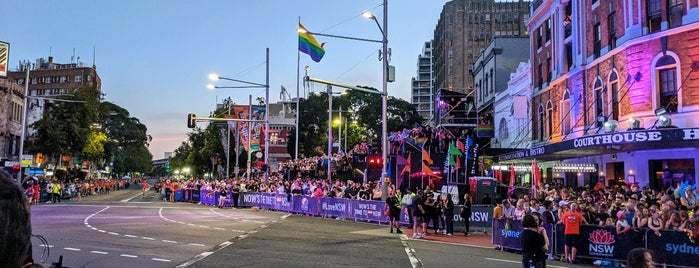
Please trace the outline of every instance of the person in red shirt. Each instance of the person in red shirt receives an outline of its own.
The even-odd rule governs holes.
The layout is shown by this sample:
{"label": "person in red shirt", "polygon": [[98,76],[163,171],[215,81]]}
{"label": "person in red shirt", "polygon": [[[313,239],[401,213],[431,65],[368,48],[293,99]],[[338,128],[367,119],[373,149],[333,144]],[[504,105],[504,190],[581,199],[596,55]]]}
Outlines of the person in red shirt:
{"label": "person in red shirt", "polygon": [[575,203],[570,203],[570,210],[564,213],[563,214],[560,221],[557,223],[563,223],[565,228],[564,229],[565,245],[564,250],[566,262],[574,263],[577,251],[576,245],[578,238],[580,234],[580,226],[583,224],[588,224],[581,212],[578,211],[578,205]]}
{"label": "person in red shirt", "polygon": [[149,186],[148,182],[145,180],[143,180],[143,182],[141,184],[143,192],[143,197],[145,197],[147,190]]}

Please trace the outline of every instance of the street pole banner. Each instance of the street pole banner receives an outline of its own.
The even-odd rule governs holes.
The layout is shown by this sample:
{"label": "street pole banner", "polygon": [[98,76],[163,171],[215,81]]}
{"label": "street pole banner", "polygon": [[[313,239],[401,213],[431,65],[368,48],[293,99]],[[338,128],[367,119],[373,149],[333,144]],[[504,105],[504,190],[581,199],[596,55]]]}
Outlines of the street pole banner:
{"label": "street pole banner", "polygon": [[[5,42],[0,41],[0,77],[7,77],[8,70],[9,50],[9,44]],[[25,83],[27,82],[26,80]]]}
{"label": "street pole banner", "polygon": [[200,197],[200,203],[203,204],[208,205],[212,205],[212,207],[215,203],[215,196],[213,191],[209,190],[201,190]]}

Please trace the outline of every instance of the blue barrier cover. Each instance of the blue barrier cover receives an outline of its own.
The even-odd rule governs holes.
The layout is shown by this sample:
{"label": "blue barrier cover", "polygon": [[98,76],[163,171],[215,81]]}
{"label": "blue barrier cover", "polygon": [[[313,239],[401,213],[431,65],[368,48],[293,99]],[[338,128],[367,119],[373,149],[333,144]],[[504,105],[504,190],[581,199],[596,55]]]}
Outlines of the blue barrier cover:
{"label": "blue barrier cover", "polygon": [[659,238],[653,231],[648,231],[646,235],[648,244],[647,248],[654,251],[654,259],[656,263],[665,263],[669,265],[682,266],[694,266],[699,264],[699,241],[691,241],[685,232],[673,231],[661,231],[661,235]]}
{"label": "blue barrier cover", "polygon": [[313,215],[320,215],[319,206],[319,198],[304,196],[293,196],[292,200],[293,200],[292,207],[293,205],[293,212],[300,213],[305,213]]}
{"label": "blue barrier cover", "polygon": [[326,216],[332,216],[340,218],[347,218],[349,209],[349,204],[348,199],[336,198],[323,197],[320,199],[321,205],[321,215]]}
{"label": "blue barrier cover", "polygon": [[356,220],[360,220],[382,222],[388,222],[388,217],[384,213],[385,202],[378,201],[358,200],[350,200],[350,213],[349,217]]}

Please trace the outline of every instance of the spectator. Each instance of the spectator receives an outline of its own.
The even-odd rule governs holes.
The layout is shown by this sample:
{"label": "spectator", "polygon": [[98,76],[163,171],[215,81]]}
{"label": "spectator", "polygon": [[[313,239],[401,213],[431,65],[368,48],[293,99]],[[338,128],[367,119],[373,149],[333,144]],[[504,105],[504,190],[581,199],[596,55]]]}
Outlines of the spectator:
{"label": "spectator", "polygon": [[524,215],[522,225],[524,229],[520,234],[520,241],[522,249],[522,264],[523,268],[530,268],[532,264],[537,268],[544,267],[543,261],[545,261],[544,247],[548,246],[544,233],[542,233],[543,228],[539,228],[536,216],[530,215]]}
{"label": "spectator", "polygon": [[[463,207],[462,207],[460,216],[463,218],[464,222],[465,229],[464,230],[464,235],[469,237],[470,233],[470,226],[471,210],[472,202],[471,197],[469,193],[465,193],[464,196],[464,202]],[[499,205],[494,208],[500,211],[499,213],[494,212],[494,218],[500,218],[502,214],[502,207]]]}
{"label": "spectator", "polygon": [[686,186],[684,190],[685,194],[680,197],[680,200],[681,208],[687,210],[693,210],[695,209],[697,204],[697,200],[693,190],[691,186]]}
{"label": "spectator", "polygon": [[577,211],[578,207],[576,203],[571,203],[570,206],[571,206],[570,211],[565,212],[562,216],[559,222],[564,224],[564,235],[565,239],[564,254],[564,260],[569,263],[574,263],[576,262],[575,258],[577,253],[576,243],[580,234],[580,226],[587,223],[581,213]]}
{"label": "spectator", "polygon": [[409,221],[409,226],[413,226],[414,222],[412,210],[413,199],[415,195],[410,188],[406,188],[405,191],[406,192],[403,196],[401,200],[402,206],[406,211],[406,215],[408,215]]}
{"label": "spectator", "polygon": [[501,200],[498,198],[496,198],[496,205],[493,210],[493,218],[496,219],[504,219],[503,206],[503,205],[506,200]]}
{"label": "spectator", "polygon": [[0,212],[0,217],[1,221],[0,230],[0,257],[0,267],[21,267],[31,265],[33,261],[31,254],[31,219],[29,205],[23,192],[13,180],[4,172],[0,172]]}
{"label": "spectator", "polygon": [[445,231],[447,236],[452,236],[453,234],[453,230],[454,204],[451,193],[447,193],[446,197],[443,204],[444,210],[444,215],[446,222],[445,221],[446,227],[445,225],[446,230]]}
{"label": "spectator", "polygon": [[413,209],[412,207],[413,212],[414,222],[413,229],[413,233],[412,237],[418,239],[424,236],[425,223],[423,222],[423,218],[425,214],[424,204],[423,206],[424,201],[423,192],[420,190],[418,190],[416,198],[413,202]]}
{"label": "spectator", "polygon": [[492,205],[492,201],[488,193],[485,193],[483,196],[482,201],[481,199],[481,204],[486,205]]}
{"label": "spectator", "polygon": [[617,214],[616,231],[617,235],[620,235],[625,233],[631,230],[632,228],[627,219],[624,215],[624,212],[620,210]]}
{"label": "spectator", "polygon": [[661,230],[663,226],[662,221],[660,218],[660,213],[655,205],[652,205],[649,211],[650,216],[648,217],[646,221],[647,223],[647,227],[653,231],[657,236],[661,236],[660,230]]}
{"label": "spectator", "polygon": [[626,268],[654,268],[655,264],[653,258],[653,252],[647,249],[643,248],[636,248],[631,250],[628,254]]}
{"label": "spectator", "polygon": [[389,219],[390,233],[393,233],[393,227],[396,226],[396,233],[400,234],[403,233],[400,227],[400,222],[399,224],[400,217],[401,205],[400,201],[396,196],[401,194],[399,193],[401,192],[395,193],[392,190],[388,191],[388,196],[386,200],[386,204],[389,212]]}

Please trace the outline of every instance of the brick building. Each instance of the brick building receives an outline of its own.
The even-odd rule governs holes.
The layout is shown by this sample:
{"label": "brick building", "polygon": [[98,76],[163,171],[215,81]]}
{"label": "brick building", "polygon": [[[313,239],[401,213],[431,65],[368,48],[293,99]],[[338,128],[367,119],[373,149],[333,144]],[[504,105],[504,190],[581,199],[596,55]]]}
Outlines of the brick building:
{"label": "brick building", "polygon": [[7,78],[0,78],[0,138],[0,160],[7,160],[18,161],[19,149],[19,138],[21,135],[21,129],[22,113],[24,102],[24,88],[17,84],[14,80]]}
{"label": "brick building", "polygon": [[531,67],[533,93],[531,97],[532,131],[532,148],[500,157],[500,161],[543,161],[539,166],[544,169],[543,178],[546,182],[561,183],[569,185],[594,185],[598,180],[610,185],[625,183],[636,183],[654,188],[663,188],[681,181],[696,182],[699,147],[699,60],[699,1],[647,0],[618,1],[610,0],[560,0],[556,1],[536,1],[532,3],[532,15],[527,24],[531,37]]}
{"label": "brick building", "polygon": [[23,88],[26,77],[26,68],[30,68],[29,81],[28,103],[26,123],[27,129],[27,136],[33,136],[34,132],[29,126],[43,117],[47,104],[52,101],[48,99],[66,94],[70,94],[72,89],[83,87],[93,87],[101,92],[101,80],[94,65],[90,67],[84,67],[82,63],[75,63],[61,64],[53,62],[53,57],[48,57],[48,60],[41,58],[32,63],[25,61],[20,61],[20,65],[16,71],[12,71],[8,73],[8,77],[15,81]]}

